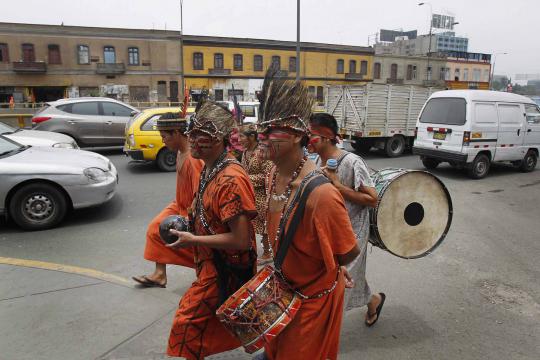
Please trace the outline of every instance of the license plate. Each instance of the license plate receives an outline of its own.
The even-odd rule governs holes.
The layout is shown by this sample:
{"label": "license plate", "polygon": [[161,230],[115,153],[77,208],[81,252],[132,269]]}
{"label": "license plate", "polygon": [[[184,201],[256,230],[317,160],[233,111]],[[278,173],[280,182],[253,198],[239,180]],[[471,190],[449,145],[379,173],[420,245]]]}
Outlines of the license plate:
{"label": "license plate", "polygon": [[433,136],[433,139],[441,140],[445,140],[446,136],[446,133],[441,133],[435,132]]}

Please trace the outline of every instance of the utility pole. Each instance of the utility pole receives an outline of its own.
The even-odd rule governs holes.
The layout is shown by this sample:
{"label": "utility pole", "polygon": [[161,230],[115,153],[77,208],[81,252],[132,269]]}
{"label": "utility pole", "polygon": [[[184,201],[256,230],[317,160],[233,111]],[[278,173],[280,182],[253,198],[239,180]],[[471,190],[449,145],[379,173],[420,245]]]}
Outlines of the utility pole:
{"label": "utility pole", "polygon": [[182,100],[185,95],[185,80],[184,76],[183,49],[183,35],[184,37],[183,28],[183,0],[180,0],[180,61],[181,83],[181,92],[182,96],[181,98]]}
{"label": "utility pole", "polygon": [[296,81],[298,82],[300,79],[300,0],[297,0],[297,33],[296,54]]}
{"label": "utility pole", "polygon": [[427,2],[422,2],[418,4],[418,6],[429,5],[430,9],[430,20],[429,41],[427,59],[426,80],[431,80],[433,73],[433,72],[430,68],[430,57],[432,40],[433,20],[433,12],[431,3]]}
{"label": "utility pole", "polygon": [[492,90],[492,86],[494,75],[495,75],[494,72],[496,61],[497,55],[507,55],[507,53],[505,52],[502,52],[494,54],[494,58],[492,67],[490,72],[489,85],[489,89]]}

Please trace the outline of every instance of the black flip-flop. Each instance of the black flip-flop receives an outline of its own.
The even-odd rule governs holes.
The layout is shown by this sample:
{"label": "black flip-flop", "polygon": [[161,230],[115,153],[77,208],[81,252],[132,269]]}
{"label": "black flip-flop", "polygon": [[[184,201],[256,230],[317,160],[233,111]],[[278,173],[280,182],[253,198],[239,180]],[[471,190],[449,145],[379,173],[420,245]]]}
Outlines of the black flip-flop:
{"label": "black flip-flop", "polygon": [[366,318],[365,323],[366,327],[370,327],[374,325],[378,320],[383,306],[386,298],[386,295],[383,293],[379,293],[379,294],[381,297],[381,301],[379,305],[377,306],[375,314],[370,314],[368,313],[369,318],[373,317],[374,315],[378,315],[377,316],[373,322],[371,323],[370,324]]}
{"label": "black flip-flop", "polygon": [[148,278],[146,275],[143,275],[139,277],[134,276],[132,279],[144,287],[155,287],[166,288],[166,285],[161,284]]}

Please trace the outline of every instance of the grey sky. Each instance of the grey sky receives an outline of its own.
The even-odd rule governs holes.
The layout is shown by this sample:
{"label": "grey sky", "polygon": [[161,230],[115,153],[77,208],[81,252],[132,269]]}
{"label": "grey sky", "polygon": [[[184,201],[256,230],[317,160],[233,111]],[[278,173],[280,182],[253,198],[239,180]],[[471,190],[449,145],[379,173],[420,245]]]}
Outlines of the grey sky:
{"label": "grey sky", "polygon": [[[432,0],[433,13],[443,11],[453,13],[460,24],[456,26],[457,35],[469,36],[469,51],[490,53],[507,52],[509,55],[498,55],[496,62],[496,73],[511,75],[518,73],[540,73],[540,46],[539,35],[535,30],[540,18],[540,0]],[[429,31],[429,6],[418,6],[416,0],[302,0],[301,40],[307,41],[359,45],[367,45],[369,35],[377,32],[380,28],[409,30],[418,29],[422,34]],[[77,25],[83,26],[139,28],[180,29],[179,0],[34,0],[12,1],[1,0],[0,21],[6,22]],[[184,33],[198,35],[249,37],[288,40],[296,40],[296,0],[184,0]]]}

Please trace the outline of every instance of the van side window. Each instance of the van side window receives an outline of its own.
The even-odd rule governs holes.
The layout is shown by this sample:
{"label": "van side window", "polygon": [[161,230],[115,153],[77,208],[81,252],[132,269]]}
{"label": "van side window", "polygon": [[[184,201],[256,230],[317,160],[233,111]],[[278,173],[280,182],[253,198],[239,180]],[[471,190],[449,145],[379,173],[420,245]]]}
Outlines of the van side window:
{"label": "van side window", "polygon": [[475,122],[479,127],[484,126],[493,126],[497,127],[498,120],[497,109],[495,103],[475,103]]}
{"label": "van side window", "polygon": [[525,105],[525,106],[527,121],[530,124],[540,124],[540,111],[537,106],[531,105]]}

